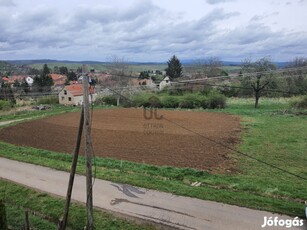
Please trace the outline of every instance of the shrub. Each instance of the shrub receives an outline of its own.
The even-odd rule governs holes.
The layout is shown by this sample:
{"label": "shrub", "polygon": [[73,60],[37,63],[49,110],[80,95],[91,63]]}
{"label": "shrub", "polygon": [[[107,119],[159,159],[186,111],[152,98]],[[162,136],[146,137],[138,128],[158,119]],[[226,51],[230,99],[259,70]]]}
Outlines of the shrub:
{"label": "shrub", "polygon": [[37,104],[48,104],[50,105],[59,104],[59,101],[58,96],[45,96],[47,97],[42,97],[37,99]]}
{"label": "shrub", "polygon": [[202,95],[208,95],[212,90],[212,86],[204,85],[200,92]]}
{"label": "shrub", "polygon": [[139,107],[141,107],[145,105],[148,99],[147,98],[145,94],[137,94],[139,95],[135,95],[131,98],[131,102],[132,106]]}
{"label": "shrub", "polygon": [[190,109],[197,108],[201,106],[202,96],[197,94],[187,94],[183,96],[180,99],[179,107],[181,108],[185,108]]}
{"label": "shrub", "polygon": [[206,107],[212,109],[221,108],[225,108],[226,106],[226,97],[223,95],[217,92],[212,92],[208,95],[207,99],[207,101],[208,99],[207,104],[208,107]]}
{"label": "shrub", "polygon": [[168,91],[167,91],[169,95],[174,96],[180,96],[184,95],[185,91],[184,89],[178,89],[174,88],[176,89],[168,89]]}
{"label": "shrub", "polygon": [[207,97],[203,97],[200,103],[200,107],[204,108],[205,109],[210,108],[210,101],[208,97],[207,95]]}
{"label": "shrub", "polygon": [[95,104],[100,105],[112,105],[116,106],[117,104],[117,100],[116,96],[110,95],[108,96],[104,96],[96,99]]}
{"label": "shrub", "polygon": [[0,110],[6,110],[12,107],[10,101],[0,100]]}
{"label": "shrub", "polygon": [[163,96],[161,99],[162,107],[167,108],[178,108],[179,106],[179,101],[178,97],[172,96]]}
{"label": "shrub", "polygon": [[162,104],[159,98],[155,96],[152,96],[148,98],[148,101],[145,107],[161,108],[162,106]]}
{"label": "shrub", "polygon": [[307,109],[307,96],[303,96],[305,97],[296,98],[291,101],[290,104],[292,108],[301,109]]}
{"label": "shrub", "polygon": [[239,83],[232,83],[234,84],[227,83],[229,84],[225,84],[221,85],[221,88],[219,88],[219,92],[226,96],[227,97],[238,97],[240,92],[240,87],[241,87]]}
{"label": "shrub", "polygon": [[162,107],[162,104],[159,98],[154,94],[141,94],[134,96],[131,101],[132,101],[131,105],[138,107],[153,107],[158,108]]}

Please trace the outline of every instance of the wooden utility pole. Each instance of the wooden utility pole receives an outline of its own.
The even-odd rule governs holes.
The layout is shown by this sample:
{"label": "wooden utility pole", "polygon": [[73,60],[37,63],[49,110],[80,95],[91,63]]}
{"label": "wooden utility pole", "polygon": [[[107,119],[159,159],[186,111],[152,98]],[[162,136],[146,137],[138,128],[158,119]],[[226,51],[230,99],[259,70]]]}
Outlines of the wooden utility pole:
{"label": "wooden utility pole", "polygon": [[29,218],[28,211],[25,211],[25,224],[24,229],[26,230],[30,230]]}
{"label": "wooden utility pole", "polygon": [[87,230],[94,230],[93,210],[92,181],[92,155],[91,134],[90,108],[89,97],[89,81],[88,77],[84,72],[83,79],[83,97],[84,119],[85,141],[86,168],[86,196],[87,218]]}
{"label": "wooden utility pole", "polygon": [[70,206],[72,191],[74,181],[76,170],[78,158],[81,142],[82,137],[82,133],[84,124],[84,108],[82,107],[80,119],[78,132],[77,139],[75,147],[74,152],[70,174],[69,182],[67,192],[63,218],[61,222],[60,221],[60,225],[59,229],[61,230],[65,230],[68,220],[69,206]]}

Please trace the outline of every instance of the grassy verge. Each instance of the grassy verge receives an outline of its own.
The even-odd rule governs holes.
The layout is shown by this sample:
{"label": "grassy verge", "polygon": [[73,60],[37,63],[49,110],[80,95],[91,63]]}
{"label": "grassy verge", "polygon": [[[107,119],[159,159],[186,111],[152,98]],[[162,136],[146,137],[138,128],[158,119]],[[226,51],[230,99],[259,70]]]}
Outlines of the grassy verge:
{"label": "grassy verge", "polygon": [[[29,221],[32,229],[47,230],[56,230],[57,228],[56,224],[63,210],[65,200],[50,196],[44,193],[37,192],[33,190],[2,180],[0,180],[0,192],[1,196],[7,204],[6,205],[6,209],[8,224],[12,229],[20,229],[24,222],[24,210],[29,210]],[[94,210],[95,225],[97,229],[113,229],[132,230],[136,229],[139,230],[145,230],[156,229],[152,226],[148,225],[139,225],[131,221],[120,219],[108,213],[97,210]],[[70,208],[68,227],[75,230],[82,230],[86,224],[86,209],[84,205],[73,203]]]}
{"label": "grassy verge", "polygon": [[[96,158],[97,177],[103,179],[144,187],[207,200],[212,200],[242,206],[302,217],[304,216],[304,203],[307,199],[306,182],[300,179],[274,169],[268,166],[236,153],[232,153],[231,157],[236,161],[239,172],[235,174],[215,174],[189,169],[182,169],[171,167],[155,166],[111,159]],[[233,100],[228,101],[229,107],[223,110],[213,110],[217,112],[224,112],[242,116],[242,125],[245,130],[242,134],[242,142],[239,149],[251,156],[307,178],[306,164],[307,160],[306,152],[307,146],[307,116],[296,116],[294,111],[288,110],[288,102],[284,100],[262,99],[258,110],[253,108],[253,100]],[[25,147],[20,147],[0,142],[0,156],[21,161],[42,165],[66,171],[70,170],[71,155]],[[85,158],[80,157],[77,171],[81,174],[85,174]],[[198,187],[189,186],[194,181],[202,182],[202,186]]]}
{"label": "grassy verge", "polygon": [[1,114],[0,118],[0,122],[5,121],[11,120],[28,119],[36,119],[44,117],[56,115],[62,113],[74,111],[76,111],[80,108],[76,107],[73,107],[60,105],[53,105],[51,109],[43,110],[40,111],[36,110],[23,110],[14,112],[14,108],[9,114]]}

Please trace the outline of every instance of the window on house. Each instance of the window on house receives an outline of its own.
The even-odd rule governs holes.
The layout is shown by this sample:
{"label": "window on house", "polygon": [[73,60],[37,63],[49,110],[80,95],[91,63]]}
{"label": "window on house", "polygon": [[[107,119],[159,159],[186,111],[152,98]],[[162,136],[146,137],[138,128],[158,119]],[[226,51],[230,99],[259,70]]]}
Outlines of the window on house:
{"label": "window on house", "polygon": [[71,97],[68,97],[68,100],[71,101],[72,100]]}
{"label": "window on house", "polygon": [[67,95],[67,90],[64,90],[64,95]]}
{"label": "window on house", "polygon": [[62,101],[64,100],[64,96],[61,97]]}
{"label": "window on house", "polygon": [[166,80],[166,83],[170,82],[168,81],[170,80]]}

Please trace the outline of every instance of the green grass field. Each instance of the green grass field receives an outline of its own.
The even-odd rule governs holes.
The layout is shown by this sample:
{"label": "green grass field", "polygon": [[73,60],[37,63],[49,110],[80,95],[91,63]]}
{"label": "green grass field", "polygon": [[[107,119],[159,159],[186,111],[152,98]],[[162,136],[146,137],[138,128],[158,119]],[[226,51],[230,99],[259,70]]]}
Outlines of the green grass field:
{"label": "green grass field", "polygon": [[[45,230],[54,230],[58,229],[57,226],[58,220],[64,208],[65,200],[42,193],[2,180],[0,180],[0,196],[6,201],[6,207],[7,221],[10,229],[23,229],[22,227],[24,223],[24,214],[25,210],[29,210],[29,221],[32,229]],[[97,210],[94,210],[95,225],[96,229],[131,230],[151,230],[155,229],[154,226],[145,224],[141,225],[134,222],[115,217],[111,214]],[[85,206],[77,203],[71,203],[67,229],[78,230],[83,230],[86,225],[86,210]]]}
{"label": "green grass field", "polygon": [[[206,110],[204,111],[222,112],[240,116],[242,125],[242,139],[237,149],[258,160],[252,159],[236,152],[231,153],[231,158],[236,163],[237,173],[212,173],[190,169],[185,169],[163,166],[156,166],[117,160],[97,158],[95,162],[97,172],[96,176],[99,178],[172,193],[179,195],[188,196],[206,200],[211,200],[241,206],[296,216],[304,217],[305,207],[304,203],[307,199],[306,180],[294,176],[287,173],[288,172],[307,178],[307,151],[307,115],[301,115],[289,107],[289,100],[283,99],[270,99],[260,98],[260,109],[253,109],[253,99],[228,99],[228,108],[221,110]],[[71,155],[25,147],[20,147],[0,142],[0,156],[21,161],[42,165],[69,172],[71,161]],[[85,175],[85,159],[80,157],[77,172]],[[201,187],[193,187],[189,185],[194,181],[202,182]],[[258,161],[265,162],[283,169],[283,172]]]}

